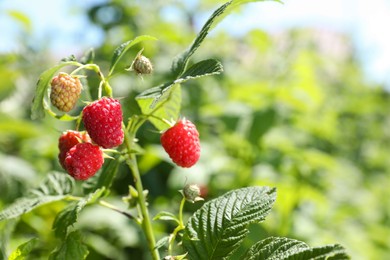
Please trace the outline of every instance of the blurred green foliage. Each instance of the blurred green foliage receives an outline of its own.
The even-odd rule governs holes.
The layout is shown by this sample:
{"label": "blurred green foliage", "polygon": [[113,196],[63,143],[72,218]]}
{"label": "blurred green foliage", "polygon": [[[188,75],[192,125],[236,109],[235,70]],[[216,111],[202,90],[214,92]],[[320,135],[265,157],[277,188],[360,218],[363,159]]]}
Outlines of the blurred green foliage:
{"label": "blurred green foliage", "polygon": [[[354,259],[385,259],[390,257],[390,149],[390,95],[383,87],[367,82],[355,57],[353,45],[347,36],[332,32],[299,28],[272,35],[259,29],[251,31],[241,37],[230,35],[229,30],[218,27],[194,56],[194,62],[211,57],[221,61],[225,69],[225,74],[182,84],[182,116],[189,118],[199,127],[202,145],[202,158],[195,167],[185,170],[173,167],[159,144],[159,135],[151,125],[146,125],[138,137],[145,154],[139,158],[145,188],[149,189],[149,201],[152,214],[178,206],[181,198],[177,191],[190,182],[199,183],[207,193],[208,200],[235,188],[257,185],[277,186],[278,196],[274,210],[263,225],[254,225],[244,247],[270,235],[285,236],[302,240],[313,246],[336,242],[344,245]],[[56,121],[48,116],[43,120],[35,121],[30,120],[30,106],[39,74],[56,63],[58,58],[45,47],[37,50],[22,44],[19,53],[0,54],[0,201],[0,210],[38,184],[50,170],[62,171],[57,159],[57,143],[60,132],[73,127],[72,123]],[[131,73],[122,74],[112,80],[115,96],[123,97],[124,111],[127,117],[139,111],[134,97],[145,89],[169,80],[171,60],[189,45],[197,33],[196,21],[206,12],[210,13],[221,1],[199,1],[192,9],[183,3],[175,1],[137,1],[132,3],[117,0],[91,7],[86,13],[92,23],[105,31],[104,41],[96,50],[95,62],[107,71],[113,49],[121,43],[142,34],[155,36],[159,41],[145,42],[129,56],[127,67],[140,48],[154,63],[155,73],[142,79]],[[77,224],[90,251],[88,259],[139,259],[148,257],[143,237],[135,225],[119,214],[97,206],[91,206],[83,210]],[[51,228],[55,215],[66,206],[64,202],[56,202],[24,215],[19,221],[0,222],[0,258],[8,255],[21,244],[34,237],[40,237],[36,247],[32,251],[33,259],[44,259],[57,243]],[[120,204],[132,180],[126,167],[120,166],[118,175],[114,183],[111,199],[113,204]],[[155,222],[155,227],[161,237],[172,229],[167,223]],[[174,20],[163,13],[172,8],[177,16]],[[200,206],[186,205],[187,212],[192,212]],[[91,88],[97,87],[92,77],[86,82]],[[16,13],[26,25],[30,23],[23,14]]]}

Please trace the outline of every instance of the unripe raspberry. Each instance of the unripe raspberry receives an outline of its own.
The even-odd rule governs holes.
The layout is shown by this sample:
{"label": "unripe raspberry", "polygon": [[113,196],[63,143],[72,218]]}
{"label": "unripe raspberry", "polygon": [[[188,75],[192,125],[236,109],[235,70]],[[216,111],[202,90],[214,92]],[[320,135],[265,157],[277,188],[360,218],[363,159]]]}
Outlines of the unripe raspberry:
{"label": "unripe raspberry", "polygon": [[124,133],[122,129],[122,121],[123,117],[122,112],[121,105],[118,100],[111,98],[104,97],[100,99],[95,101],[88,105],[83,109],[83,113],[82,118],[85,128],[93,141],[100,146],[104,148],[112,148],[118,146],[122,144],[124,139]]}
{"label": "unripe raspberry", "polygon": [[64,165],[66,155],[67,153],[71,148],[79,143],[86,142],[91,142],[91,140],[87,132],[81,132],[70,130],[69,130],[65,132],[60,136],[58,144],[59,152],[58,158],[61,165],[65,170],[65,163]]}
{"label": "unripe raspberry", "polygon": [[198,185],[194,184],[188,184],[184,187],[183,191],[183,195],[187,201],[194,203],[194,202],[201,201],[204,199],[200,197],[201,193],[200,187]]}
{"label": "unripe raspberry", "polygon": [[73,177],[78,180],[85,180],[91,177],[102,167],[104,160],[102,151],[99,146],[95,145],[91,143],[79,143],[74,146],[67,152],[64,164],[68,173]]}
{"label": "unripe raspberry", "polygon": [[200,156],[200,145],[199,134],[194,124],[186,119],[182,119],[162,134],[160,140],[163,147],[173,161],[178,165],[182,167],[190,167],[194,165],[198,160]]}
{"label": "unripe raspberry", "polygon": [[153,70],[153,68],[152,64],[149,59],[142,55],[137,55],[137,56],[133,63],[132,68],[137,74],[151,74]]}
{"label": "unripe raspberry", "polygon": [[80,80],[76,77],[69,75],[66,73],[61,72],[61,73],[53,78],[51,82],[51,88],[50,99],[52,104],[61,111],[65,112],[69,112],[75,105],[80,95],[82,87]]}

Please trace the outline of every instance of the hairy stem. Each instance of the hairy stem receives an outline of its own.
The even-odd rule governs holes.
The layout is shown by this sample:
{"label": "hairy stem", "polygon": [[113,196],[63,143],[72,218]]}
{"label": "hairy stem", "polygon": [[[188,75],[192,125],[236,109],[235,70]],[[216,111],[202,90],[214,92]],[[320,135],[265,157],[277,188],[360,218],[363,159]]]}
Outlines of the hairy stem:
{"label": "hairy stem", "polygon": [[160,258],[158,250],[156,247],[156,242],[153,231],[148,209],[147,209],[145,196],[143,192],[143,186],[141,180],[137,162],[135,154],[130,152],[132,147],[133,142],[135,137],[132,131],[130,135],[126,130],[125,133],[125,144],[127,148],[128,154],[128,158],[126,162],[130,169],[132,173],[135,184],[136,189],[138,193],[138,205],[139,205],[142,217],[141,222],[141,226],[146,237],[148,242],[148,246],[154,260],[159,260]]}

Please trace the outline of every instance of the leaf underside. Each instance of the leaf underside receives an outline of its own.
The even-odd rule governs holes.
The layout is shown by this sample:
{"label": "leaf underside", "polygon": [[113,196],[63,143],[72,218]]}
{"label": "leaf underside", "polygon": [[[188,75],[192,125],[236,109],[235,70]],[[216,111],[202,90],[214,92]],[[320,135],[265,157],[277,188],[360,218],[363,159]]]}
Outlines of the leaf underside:
{"label": "leaf underside", "polygon": [[153,117],[149,117],[149,119],[154,126],[159,130],[164,130],[168,127],[166,124],[155,118],[163,118],[169,120],[173,119],[174,120],[178,119],[181,106],[181,89],[180,84],[189,80],[211,75],[215,75],[221,73],[223,70],[222,64],[218,61],[213,59],[207,59],[199,62],[190,67],[181,77],[175,80],[147,90],[136,97],[137,102],[140,107],[143,114],[149,116],[153,115]]}
{"label": "leaf underside", "polygon": [[54,172],[47,175],[47,176],[42,183],[38,188],[31,191],[29,195],[18,200],[0,212],[0,221],[17,217],[21,215],[31,211],[37,207],[52,202],[64,199],[67,195],[72,192],[74,185],[73,179],[66,174],[57,172]]}

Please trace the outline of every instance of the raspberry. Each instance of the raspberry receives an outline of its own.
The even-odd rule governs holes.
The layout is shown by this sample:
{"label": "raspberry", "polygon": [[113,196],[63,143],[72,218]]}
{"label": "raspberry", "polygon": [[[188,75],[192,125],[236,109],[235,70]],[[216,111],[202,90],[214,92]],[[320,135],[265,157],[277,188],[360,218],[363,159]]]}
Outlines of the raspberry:
{"label": "raspberry", "polygon": [[149,59],[142,55],[138,55],[134,61],[132,65],[132,69],[138,74],[151,74],[153,70],[153,68],[152,64]]}
{"label": "raspberry", "polygon": [[71,76],[66,73],[61,72],[58,76],[54,77],[51,82],[51,88],[50,99],[52,104],[61,111],[65,112],[69,112],[75,105],[80,95],[82,87],[80,80],[76,77]]}
{"label": "raspberry", "polygon": [[160,141],[163,147],[173,161],[178,165],[182,167],[190,167],[194,165],[198,160],[200,156],[200,147],[199,134],[194,124],[188,120],[184,119],[178,122],[161,135]]}
{"label": "raspberry", "polygon": [[83,114],[82,118],[84,123],[85,128],[93,141],[100,146],[104,148],[112,148],[120,145],[123,141],[124,137],[124,133],[122,129],[122,112],[121,105],[118,100],[111,98],[104,97],[99,100],[95,101],[88,105],[83,109]]}
{"label": "raspberry", "polygon": [[72,131],[74,130],[69,130],[65,132],[60,136],[58,145],[59,151],[60,151],[58,156],[59,160],[60,163],[63,168],[66,169],[64,163],[67,152],[74,146],[82,142],[91,142],[91,140],[88,134],[89,133],[84,132]]}
{"label": "raspberry", "polygon": [[91,177],[102,167],[104,160],[102,151],[99,146],[95,145],[91,143],[79,143],[74,146],[67,152],[64,163],[67,171],[71,176],[78,180],[85,180]]}

